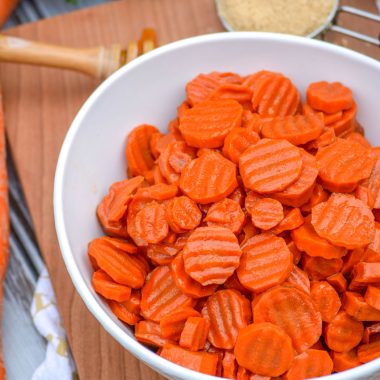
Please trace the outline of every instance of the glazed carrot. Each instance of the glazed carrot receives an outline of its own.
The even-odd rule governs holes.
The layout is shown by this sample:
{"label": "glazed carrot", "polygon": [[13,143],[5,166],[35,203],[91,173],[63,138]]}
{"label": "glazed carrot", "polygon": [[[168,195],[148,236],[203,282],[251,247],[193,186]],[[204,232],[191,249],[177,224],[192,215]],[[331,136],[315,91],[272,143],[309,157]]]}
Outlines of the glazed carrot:
{"label": "glazed carrot", "polygon": [[141,316],[136,312],[135,313],[128,302],[128,301],[124,303],[120,303],[112,300],[108,300],[108,305],[110,306],[111,310],[116,316],[117,318],[126,323],[132,326],[139,322],[141,320]]}
{"label": "glazed carrot", "polygon": [[197,205],[195,201],[186,196],[181,196],[172,199],[168,204],[166,208],[166,213],[167,217],[170,227],[174,232],[178,233],[182,233],[191,230],[195,229],[200,223],[202,218],[202,214]]}
{"label": "glazed carrot", "polygon": [[359,262],[359,263],[355,265],[352,271],[352,280],[355,282],[365,284],[369,284],[373,283],[380,282],[380,263],[376,262],[372,263],[363,262]]}
{"label": "glazed carrot", "polygon": [[330,259],[326,259],[322,257],[312,257],[308,255],[303,255],[302,262],[302,267],[304,271],[308,273],[310,280],[321,280],[325,279],[330,276],[337,273],[342,270],[343,263],[342,259],[338,258]]}
{"label": "glazed carrot", "polygon": [[166,265],[171,263],[179,250],[174,244],[171,244],[162,242],[159,244],[149,244],[146,250],[147,256],[151,261],[154,264],[158,266],[161,265]]}
{"label": "glazed carrot", "polygon": [[298,91],[289,79],[280,74],[274,73],[260,76],[255,82],[253,91],[252,104],[253,109],[259,114],[263,116],[270,116],[268,117],[281,116],[294,115],[299,107],[300,99],[300,95]]}
{"label": "glazed carrot", "polygon": [[329,127],[333,128],[335,132],[335,135],[340,137],[344,137],[345,134],[348,134],[356,130],[357,126],[356,115],[357,111],[357,107],[355,102],[353,105],[350,109],[342,111],[342,118],[339,120],[329,125]]}
{"label": "glazed carrot", "polygon": [[212,284],[223,284],[239,265],[240,259],[242,252],[239,246],[237,239],[231,230],[223,227],[198,227],[189,237],[183,251],[183,256],[185,271],[195,280],[204,286]]}
{"label": "glazed carrot", "polygon": [[351,292],[347,291],[344,295],[342,302],[343,307],[348,314],[354,318],[359,321],[380,321],[380,311],[374,308],[367,304],[361,294],[355,292]]}
{"label": "glazed carrot", "polygon": [[327,200],[329,197],[329,195],[323,188],[320,184],[316,183],[313,189],[312,194],[308,202],[301,207],[302,212],[311,212],[311,209],[316,205]]}
{"label": "glazed carrot", "polygon": [[302,149],[300,149],[301,156],[303,165],[300,176],[294,183],[289,186],[283,191],[272,194],[272,197],[276,199],[282,203],[289,206],[295,207],[299,207],[303,205],[311,199],[315,185],[316,180],[318,175],[318,168],[317,163],[315,157],[311,155]]}
{"label": "glazed carrot", "polygon": [[335,290],[339,293],[344,293],[342,292],[346,291],[347,285],[347,281],[344,276],[341,272],[334,274],[326,278],[326,280],[329,284],[333,286]]}
{"label": "glazed carrot", "polygon": [[236,166],[230,161],[226,159],[217,153],[202,155],[202,156],[191,161],[184,169],[181,175],[180,182],[180,187],[182,192],[198,203],[205,204],[221,200],[233,192],[237,186],[236,171]]}
{"label": "glazed carrot", "polygon": [[180,291],[175,284],[169,266],[160,266],[151,272],[149,280],[147,281],[142,289],[141,308],[141,315],[145,318],[157,322],[159,322],[162,317],[175,310],[181,307],[192,306],[194,305],[194,301],[189,297]]}
{"label": "glazed carrot", "polygon": [[333,363],[328,353],[325,351],[313,349],[309,349],[304,352],[294,357],[293,363],[289,369],[283,377],[284,380],[300,380],[319,377],[331,374],[333,370]]}
{"label": "glazed carrot", "polygon": [[284,284],[290,284],[294,286],[308,294],[310,294],[310,281],[306,272],[305,272],[301,269],[295,265],[294,265],[293,269],[289,276]]}
{"label": "glazed carrot", "polygon": [[164,344],[171,343],[170,340],[163,338],[161,334],[160,324],[158,323],[146,320],[138,322],[135,326],[135,336],[138,341],[149,345],[155,347],[163,347]]}
{"label": "glazed carrot", "polygon": [[322,323],[321,317],[308,294],[294,287],[277,286],[270,289],[263,293],[259,298],[253,308],[253,318],[255,323],[266,322],[270,322],[283,329],[289,335],[292,340],[293,346],[297,352],[302,352],[309,348],[318,341],[321,335]]}
{"label": "glazed carrot", "polygon": [[376,287],[372,286],[369,285],[364,296],[365,302],[372,307],[378,310],[380,310],[380,289]]}
{"label": "glazed carrot", "polygon": [[257,201],[253,206],[251,210],[251,219],[254,226],[263,230],[270,230],[276,226],[282,221],[284,217],[283,208],[282,204],[278,201],[274,199],[268,198],[262,198]]}
{"label": "glazed carrot", "polygon": [[274,233],[275,234],[279,234],[285,231],[290,231],[295,229],[299,227],[304,223],[304,219],[301,213],[299,208],[293,208],[286,214],[281,222],[275,227],[270,231]]}
{"label": "glazed carrot", "polygon": [[342,273],[345,275],[351,272],[354,266],[362,260],[364,256],[364,252],[365,252],[363,248],[359,248],[348,252],[346,256],[343,258],[344,262],[342,269]]}
{"label": "glazed carrot", "polygon": [[250,128],[243,128],[237,127],[230,131],[227,135],[224,141],[223,150],[223,155],[238,165],[239,158],[244,151],[250,146],[256,144],[260,139],[258,135],[255,131]]}
{"label": "glazed carrot", "polygon": [[361,200],[364,203],[371,209],[372,209],[374,204],[374,200],[368,187],[361,185],[359,185],[355,190],[354,194],[356,198]]}
{"label": "glazed carrot", "polygon": [[102,270],[98,270],[93,273],[92,280],[92,284],[96,292],[98,293],[107,299],[114,300],[118,302],[122,302],[126,301],[130,298],[131,292],[131,288],[127,286],[120,284],[116,283],[111,277],[107,275],[107,273]]}
{"label": "glazed carrot", "polygon": [[218,348],[231,349],[235,346],[236,340],[239,330],[247,326],[251,318],[251,311],[250,304],[247,298],[235,290],[229,289],[224,290],[220,290],[209,297],[204,308],[202,310],[203,317],[210,322],[210,328],[209,330],[208,339],[212,345]]}
{"label": "glazed carrot", "polygon": [[369,178],[368,188],[372,198],[374,200],[373,207],[376,209],[380,209],[380,157],[379,157],[376,162]]}
{"label": "glazed carrot", "polygon": [[155,133],[159,132],[157,128],[151,125],[143,124],[133,129],[132,131],[128,136],[126,149],[125,151],[126,159],[128,163],[128,168],[132,175],[144,175],[144,173],[152,168],[154,162],[154,158],[151,153],[150,148],[150,141],[152,137]]}
{"label": "glazed carrot", "polygon": [[331,114],[338,112],[342,110],[348,109],[352,107],[353,103],[352,93],[350,89],[346,87],[339,82],[330,82],[323,81],[319,82],[315,82],[310,84],[307,89],[307,101],[313,109],[319,110]]}
{"label": "glazed carrot", "polygon": [[204,351],[197,352],[193,352],[172,344],[165,344],[162,349],[160,356],[174,363],[193,370],[210,375],[216,375],[217,365],[218,365],[219,357],[217,354],[204,352]]}
{"label": "glazed carrot", "polygon": [[195,280],[186,273],[185,268],[183,257],[183,253],[181,251],[173,260],[170,265],[173,277],[177,287],[185,294],[193,298],[200,298],[209,296],[215,292],[218,284],[212,284],[205,286],[201,285],[198,281]]}
{"label": "glazed carrot", "polygon": [[323,120],[318,114],[314,114],[310,115],[297,115],[293,116],[277,117],[263,121],[261,131],[262,136],[266,138],[277,139],[284,139],[295,145],[305,144],[319,137],[324,127]]}
{"label": "glazed carrot", "polygon": [[271,193],[281,191],[296,181],[300,177],[303,164],[300,150],[285,140],[262,139],[254,145],[246,149],[239,159],[239,168],[245,187],[260,193]]}
{"label": "glazed carrot", "polygon": [[244,246],[239,268],[237,270],[238,277],[242,285],[253,292],[261,292],[274,286],[280,284],[288,278],[293,268],[293,259],[292,255],[283,239],[269,234],[259,234],[249,239]]}
{"label": "glazed carrot", "polygon": [[236,379],[237,375],[237,371],[238,367],[234,353],[226,350],[223,357],[222,364],[222,369],[223,367],[222,374],[223,378],[232,379]]}
{"label": "glazed carrot", "polygon": [[165,315],[161,318],[159,323],[160,327],[161,335],[165,338],[172,340],[178,341],[180,339],[181,333],[185,325],[186,320],[191,317],[201,317],[200,313],[194,309],[190,307],[182,307],[169,313]]}
{"label": "glazed carrot", "polygon": [[241,105],[234,100],[208,100],[199,103],[192,108],[184,112],[184,114],[180,119],[180,123],[179,128],[187,144],[192,147],[201,148],[215,148],[223,146],[224,139],[232,129],[240,126],[243,109]]}
{"label": "glazed carrot", "polygon": [[333,362],[334,367],[334,371],[337,372],[343,371],[354,368],[360,365],[361,364],[358,359],[356,351],[356,349],[354,349],[347,352],[341,352],[343,353],[331,351],[331,355]]}
{"label": "glazed carrot", "polygon": [[368,344],[374,341],[378,341],[380,338],[380,334],[379,336],[380,330],[380,323],[373,323],[372,325],[368,326],[365,327],[362,340],[362,343]]}
{"label": "glazed carrot", "polygon": [[341,302],[338,294],[334,288],[326,281],[316,281],[311,283],[310,291],[310,295],[319,312],[321,313],[322,321],[326,322],[330,322],[334,319],[341,307]]}
{"label": "glazed carrot", "polygon": [[350,141],[339,138],[335,142],[318,150],[316,157],[318,163],[320,167],[319,172],[320,183],[327,189],[333,192],[350,192],[354,190],[360,181],[370,177],[372,169],[375,163],[374,157],[371,155],[371,151],[355,141]]}
{"label": "glazed carrot", "polygon": [[380,341],[377,341],[367,344],[360,345],[358,348],[357,353],[358,360],[362,363],[366,363],[380,357]]}
{"label": "glazed carrot", "polygon": [[294,356],[292,342],[290,338],[282,329],[275,325],[270,323],[254,323],[240,330],[238,336],[234,352],[238,363],[245,368],[249,369],[251,372],[266,376],[279,376],[286,372],[292,364]]}
{"label": "glazed carrot", "polygon": [[287,244],[287,246],[288,248],[293,255],[293,262],[296,266],[298,264],[302,257],[302,252],[299,250],[298,249],[294,243],[294,241],[292,241]]}
{"label": "glazed carrot", "polygon": [[241,105],[249,107],[251,105],[252,93],[250,88],[241,84],[236,84],[226,83],[221,85],[209,95],[207,99],[211,100],[226,99],[230,100],[234,100],[240,103]]}
{"label": "glazed carrot", "polygon": [[321,257],[328,259],[340,258],[346,254],[347,250],[342,247],[338,247],[331,244],[325,239],[319,236],[315,231],[311,223],[311,217],[304,218],[304,223],[299,227],[291,231],[291,236],[297,248],[301,251],[306,252],[309,256],[316,257],[316,256]]}
{"label": "glazed carrot", "polygon": [[[369,207],[362,202],[351,195],[343,194],[332,194],[328,200],[313,207],[312,212],[312,218],[311,222],[318,235],[326,239],[332,244],[349,249],[359,248],[367,245],[372,241],[375,231],[375,226],[374,217]],[[355,234],[351,233],[354,229]]]}
{"label": "glazed carrot", "polygon": [[208,321],[201,317],[189,317],[186,321],[180,337],[179,344],[180,346],[188,349],[191,351],[198,351],[204,348],[208,333],[209,329],[209,321]]}

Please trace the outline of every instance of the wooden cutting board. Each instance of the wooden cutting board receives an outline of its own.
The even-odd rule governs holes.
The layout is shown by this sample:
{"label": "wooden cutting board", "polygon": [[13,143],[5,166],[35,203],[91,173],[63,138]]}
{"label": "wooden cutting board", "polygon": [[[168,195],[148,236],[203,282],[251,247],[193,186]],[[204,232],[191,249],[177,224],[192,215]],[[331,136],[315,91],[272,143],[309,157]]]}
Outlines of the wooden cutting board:
{"label": "wooden cutting board", "polygon": [[[111,379],[115,380],[160,379],[158,375],[130,355],[106,333],[88,311],[75,290],[67,273],[59,251],[54,228],[52,200],[54,171],[60,147],[70,123],[83,102],[97,85],[97,81],[79,74],[50,69],[0,64],[0,78],[3,88],[8,139],[25,192],[26,198],[32,215],[39,244],[47,264],[57,296],[57,300],[81,380]],[[9,34],[42,41],[76,47],[88,47],[119,42],[125,46],[130,39],[136,39],[144,26],[150,26],[156,28],[161,44],[193,35],[222,31],[222,27],[216,15],[213,0],[130,0],[115,2],[8,30]],[[380,59],[380,49],[346,38],[342,38],[328,32],[327,39],[343,44]],[[375,36],[379,34],[380,26],[351,17],[344,17],[343,23]],[[352,1],[344,2],[376,12],[373,0]]]}

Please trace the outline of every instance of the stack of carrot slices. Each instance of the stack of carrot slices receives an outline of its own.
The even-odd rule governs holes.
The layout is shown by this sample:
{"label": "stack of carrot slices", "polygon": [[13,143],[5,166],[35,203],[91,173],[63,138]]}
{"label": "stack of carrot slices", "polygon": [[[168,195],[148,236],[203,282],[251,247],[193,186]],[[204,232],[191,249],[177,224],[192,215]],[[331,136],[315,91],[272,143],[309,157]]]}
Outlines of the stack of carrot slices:
{"label": "stack of carrot slices", "polygon": [[98,219],[106,235],[90,242],[88,254],[94,270],[93,285],[96,292],[106,299],[113,313],[122,321],[134,327],[136,339],[156,350],[158,355],[177,364],[206,374],[241,380],[281,378],[288,380],[312,378],[352,368],[380,357],[380,148],[371,147],[356,119],[356,107],[351,90],[341,83],[315,82],[308,86],[304,105],[299,92],[290,79],[279,73],[261,71],[245,77],[232,73],[200,74],[186,85],[187,98],[177,109],[177,117],[169,123],[167,135],[152,125],[139,125],[128,135],[126,154],[129,177],[113,184],[97,208]]}

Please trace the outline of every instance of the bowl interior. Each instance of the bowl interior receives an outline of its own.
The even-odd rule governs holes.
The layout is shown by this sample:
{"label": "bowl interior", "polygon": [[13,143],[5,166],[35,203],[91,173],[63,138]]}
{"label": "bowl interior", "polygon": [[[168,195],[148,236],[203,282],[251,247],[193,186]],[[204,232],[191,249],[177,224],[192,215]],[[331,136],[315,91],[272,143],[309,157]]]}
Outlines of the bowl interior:
{"label": "bowl interior", "polygon": [[[290,77],[303,95],[309,82],[322,80],[343,82],[352,89],[359,109],[358,119],[365,129],[367,137],[374,144],[380,145],[379,116],[380,63],[348,50],[324,43],[297,37],[260,33],[232,33],[204,36],[182,41],[158,49],[136,60],[120,70],[102,84],[83,106],[70,128],[60,155],[56,176],[54,200],[56,227],[61,249],[69,272],[78,291],[89,308],[107,330],[122,344],[137,356],[162,373],[172,378],[190,379],[204,379],[209,378],[164,361],[133,340],[131,331],[115,318],[91,287],[91,269],[87,255],[87,243],[102,234],[95,215],[96,206],[106,193],[110,184],[126,177],[126,163],[124,157],[126,137],[133,127],[142,123],[152,124],[165,132],[168,122],[176,116],[176,108],[185,98],[185,83],[199,73],[214,71],[233,71],[244,75],[263,69],[278,71]],[[378,361],[346,373],[343,377],[338,374],[328,378],[355,379],[359,375],[367,376],[380,366]]]}

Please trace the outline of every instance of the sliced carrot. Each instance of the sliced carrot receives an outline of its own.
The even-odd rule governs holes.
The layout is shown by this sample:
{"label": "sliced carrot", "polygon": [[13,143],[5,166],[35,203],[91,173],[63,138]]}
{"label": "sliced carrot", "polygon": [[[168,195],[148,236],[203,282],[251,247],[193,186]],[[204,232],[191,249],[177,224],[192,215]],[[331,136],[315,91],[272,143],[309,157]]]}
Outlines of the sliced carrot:
{"label": "sliced carrot", "polygon": [[240,365],[254,373],[266,376],[279,376],[286,372],[292,364],[294,357],[292,342],[290,338],[282,329],[275,325],[270,323],[254,323],[240,330],[239,332],[234,351],[237,361]]}
{"label": "sliced carrot", "polygon": [[114,300],[118,302],[122,302],[126,301],[130,298],[131,292],[131,288],[127,286],[120,284],[116,283],[111,277],[107,275],[107,273],[102,270],[98,270],[93,273],[92,280],[92,284],[96,292],[98,293],[107,299]]}
{"label": "sliced carrot", "polygon": [[347,252],[346,248],[334,246],[325,239],[321,237],[315,232],[314,228],[311,223],[311,217],[304,218],[304,223],[299,227],[291,231],[291,236],[297,248],[301,251],[306,252],[309,256],[316,257],[322,257],[328,259],[340,258],[346,254]]}
{"label": "sliced carrot", "polygon": [[346,134],[356,130],[357,126],[356,115],[357,111],[357,107],[355,102],[354,102],[351,108],[343,111],[341,119],[329,125],[329,127],[333,128],[336,136],[342,137]]}
{"label": "sliced carrot", "polygon": [[334,274],[326,278],[327,282],[334,287],[334,288],[338,293],[342,293],[346,291],[347,285],[347,281],[344,276],[341,272]]}
{"label": "sliced carrot", "polygon": [[[313,207],[312,212],[312,218],[311,222],[318,235],[326,239],[332,244],[349,249],[359,248],[367,245],[371,242],[375,233],[375,226],[374,217],[369,207],[362,202],[351,195],[343,194],[332,194],[328,200]],[[355,234],[351,233],[355,230]]]}
{"label": "sliced carrot", "polygon": [[125,152],[128,167],[132,175],[144,175],[144,173],[152,168],[154,163],[154,158],[151,153],[150,146],[150,142],[152,137],[155,133],[159,132],[157,128],[151,125],[143,124],[133,129],[131,133],[128,135],[127,144]]}
{"label": "sliced carrot", "polygon": [[368,286],[365,294],[364,298],[367,304],[378,310],[380,310],[380,289],[376,287],[372,286]]}
{"label": "sliced carrot", "polygon": [[296,246],[293,241],[292,241],[287,244],[288,248],[293,255],[293,262],[296,266],[298,264],[302,257],[302,253]]}
{"label": "sliced carrot", "polygon": [[299,208],[293,208],[288,212],[280,223],[270,231],[274,233],[275,234],[279,234],[285,231],[290,231],[295,229],[299,227],[304,223],[304,219],[301,213]]}
{"label": "sliced carrot", "polygon": [[368,262],[380,262],[380,223],[376,222],[375,223],[375,233],[373,238],[371,242],[365,250],[363,257],[363,261]]}
{"label": "sliced carrot", "polygon": [[277,200],[286,205],[294,207],[299,207],[303,205],[311,199],[315,185],[318,174],[318,168],[317,163],[315,157],[311,155],[302,149],[300,151],[303,164],[300,176],[294,183],[289,186],[283,191],[272,194],[273,198],[277,199]]}
{"label": "sliced carrot", "polygon": [[322,324],[321,316],[314,305],[309,295],[295,287],[278,286],[270,289],[263,293],[259,298],[253,308],[253,316],[255,323],[266,322],[272,323],[283,329],[290,337],[297,352],[302,352],[309,348],[318,341],[321,336]]}
{"label": "sliced carrot", "polygon": [[373,204],[373,208],[378,209],[380,209],[380,157],[379,157],[376,162],[369,178],[368,188],[372,198],[374,202]]}
{"label": "sliced carrot", "polygon": [[283,75],[275,73],[264,75],[262,75],[255,81],[253,90],[252,105],[253,109],[262,116],[270,116],[268,117],[281,116],[294,115],[299,107],[300,99],[300,95],[298,91],[291,81]]}
{"label": "sliced carrot", "polygon": [[[178,191],[178,187],[176,185],[160,184],[149,186],[150,187],[139,188],[135,195],[134,200],[140,201],[142,200],[146,201],[145,205],[149,201],[163,201],[172,198],[176,196]],[[141,206],[138,210],[134,210],[134,212],[138,211],[142,208]]]}
{"label": "sliced carrot", "polygon": [[221,200],[233,192],[238,185],[236,177],[236,166],[230,161],[216,153],[212,153],[200,157],[190,162],[184,169],[181,175],[180,182],[180,188],[185,194],[195,201],[201,204],[205,204]]}
{"label": "sliced carrot", "polygon": [[368,344],[364,344],[359,346],[357,352],[358,360],[362,363],[366,363],[371,361],[380,357],[380,341],[376,341]]}
{"label": "sliced carrot", "polygon": [[374,203],[374,199],[373,199],[369,189],[365,186],[359,185],[355,190],[354,194],[356,198],[361,200],[364,203],[371,209],[373,208]]}
{"label": "sliced carrot", "polygon": [[224,156],[232,161],[237,164],[241,155],[248,147],[257,143],[260,139],[257,133],[253,130],[249,128],[245,128],[237,127],[230,131],[224,140],[223,151]]}
{"label": "sliced carrot", "polygon": [[352,271],[352,281],[363,284],[368,284],[380,282],[380,263],[378,262],[370,263],[364,262],[360,262],[355,265]]}
{"label": "sliced carrot", "polygon": [[380,330],[380,323],[374,323],[369,326],[366,326],[364,330],[362,341],[362,343],[368,344],[369,343],[380,340],[380,334],[379,336]]}
{"label": "sliced carrot", "polygon": [[233,200],[228,198],[226,198],[221,201],[214,203],[210,208],[207,213],[207,215],[204,219],[207,223],[208,226],[217,226],[224,227],[230,229],[233,233],[238,234],[241,230],[245,221],[245,216],[239,204]]}
{"label": "sliced carrot", "polygon": [[332,374],[333,368],[333,363],[328,353],[325,351],[313,349],[309,349],[304,352],[294,357],[293,363],[289,369],[283,377],[284,380],[300,380],[319,377]]}
{"label": "sliced carrot", "polygon": [[238,204],[241,208],[244,207],[245,201],[245,190],[240,186],[238,186],[228,197],[228,198],[233,200],[238,203]]}
{"label": "sliced carrot", "polygon": [[311,283],[310,294],[313,301],[320,313],[321,313],[322,321],[326,322],[330,322],[334,319],[341,307],[341,302],[338,294],[334,288],[326,281],[316,281]]}
{"label": "sliced carrot", "polygon": [[172,244],[162,242],[159,244],[149,244],[146,250],[147,256],[152,262],[153,264],[158,266],[161,265],[166,265],[171,263],[178,252],[180,250]]}
{"label": "sliced carrot", "polygon": [[250,105],[252,97],[252,92],[250,88],[244,85],[240,84],[225,83],[222,84],[215,90],[209,95],[207,99],[212,100],[223,99],[234,100],[238,102],[242,105]]}
{"label": "sliced carrot", "polygon": [[258,80],[259,79],[266,76],[282,75],[282,74],[269,71],[265,70],[261,70],[253,74],[249,75],[244,79],[243,84],[243,85],[248,86],[253,92],[255,89],[255,87]]}
{"label": "sliced carrot", "polygon": [[364,250],[363,248],[359,248],[348,252],[348,253],[344,258],[344,263],[342,269],[342,273],[345,275],[351,272],[354,266],[362,260],[364,256]]}
{"label": "sliced carrot", "polygon": [[130,254],[134,254],[138,253],[138,249],[133,243],[123,239],[110,237],[108,236],[103,236],[102,239],[104,241],[116,248],[120,250]]}
{"label": "sliced carrot", "polygon": [[186,196],[181,196],[172,199],[167,206],[166,209],[167,218],[171,229],[177,233],[182,233],[191,230],[195,229],[200,223],[202,218],[202,214],[197,205],[193,200]]}
{"label": "sliced carrot", "polygon": [[233,349],[234,348],[239,330],[247,326],[251,319],[251,311],[250,304],[247,298],[237,291],[230,289],[226,289],[218,291],[207,299],[206,305],[202,310],[203,317],[210,322],[210,326],[208,338],[212,345],[218,348],[229,349]]}
{"label": "sliced carrot", "polygon": [[247,148],[240,158],[239,163],[239,168],[245,187],[260,193],[271,193],[281,191],[293,183],[300,177],[303,165],[300,150],[285,140],[262,139],[254,145]]}
{"label": "sliced carrot", "polygon": [[310,84],[307,89],[307,101],[313,109],[319,110],[331,114],[344,110],[348,109],[352,107],[353,103],[352,93],[350,89],[346,87],[339,82],[331,82],[321,81],[319,82],[315,82]]}
{"label": "sliced carrot", "polygon": [[128,301],[124,303],[120,303],[116,301],[110,300],[108,300],[108,304],[110,307],[111,311],[115,314],[117,318],[126,323],[132,326],[139,322],[141,320],[141,316],[136,312],[133,311],[133,309],[131,310],[130,306]]}
{"label": "sliced carrot", "polygon": [[192,147],[203,148],[217,148],[223,146],[224,139],[231,130],[241,125],[241,121],[243,109],[241,105],[234,100],[208,100],[199,103],[192,108],[184,112],[184,114],[180,119],[180,123],[179,128],[187,144]]}
{"label": "sliced carrot", "polygon": [[211,375],[216,375],[217,367],[219,359],[219,355],[214,353],[210,353],[202,351],[195,352],[187,350],[179,346],[171,344],[165,344],[162,349],[160,356],[174,363],[187,368],[206,374]]}
{"label": "sliced carrot", "polygon": [[350,141],[355,141],[362,145],[365,148],[371,149],[371,145],[365,137],[361,134],[357,132],[352,132],[346,136],[344,138]]}
{"label": "sliced carrot", "polygon": [[177,108],[177,114],[178,118],[182,117],[184,113],[187,109],[191,108],[191,106],[187,101],[183,101]]}
{"label": "sliced carrot", "polygon": [[344,295],[342,302],[343,307],[348,314],[354,318],[359,321],[380,321],[380,311],[367,304],[361,294],[354,292],[346,291]]}
{"label": "sliced carrot", "polygon": [[236,290],[246,296],[250,296],[250,294],[249,290],[244,287],[241,283],[235,271],[232,276],[229,277],[223,285],[224,288],[227,289],[232,289]]}
{"label": "sliced carrot", "polygon": [[319,281],[325,279],[330,276],[337,273],[342,269],[343,263],[342,259],[338,258],[331,259],[327,259],[322,257],[312,257],[308,255],[304,255],[302,259],[302,264],[303,270],[308,273],[310,279]]}
{"label": "sliced carrot", "polygon": [[208,333],[209,329],[209,321],[201,317],[189,317],[186,321],[180,337],[179,344],[180,346],[188,349],[191,351],[198,351],[204,348]]}
{"label": "sliced carrot", "polygon": [[222,374],[223,378],[232,379],[236,379],[237,375],[237,371],[238,367],[234,353],[229,351],[225,351],[224,354],[222,362],[222,367],[223,369]]}
{"label": "sliced carrot", "polygon": [[292,255],[283,239],[269,234],[259,234],[249,239],[244,246],[239,268],[237,270],[238,277],[242,285],[253,292],[261,292],[273,286],[280,284],[288,278],[293,268],[293,259]]}
{"label": "sliced carrot", "polygon": [[284,218],[283,208],[282,204],[278,201],[274,199],[268,198],[262,198],[257,201],[253,206],[251,210],[251,219],[253,224],[258,228],[264,230],[268,230],[273,228],[279,224]]}
{"label": "sliced carrot", "polygon": [[318,150],[316,157],[318,163],[320,167],[319,174],[319,179],[322,185],[327,189],[333,192],[350,192],[354,190],[360,181],[370,177],[372,169],[375,163],[374,157],[371,155],[371,151],[355,141],[350,141],[339,138],[335,142]]}
{"label": "sliced carrot", "polygon": [[102,238],[99,238],[94,240],[89,244],[88,251],[89,256],[95,260],[98,266],[112,278],[117,283],[134,288],[140,288],[144,283],[147,272],[149,268],[148,264],[142,256],[134,254],[129,254],[116,248],[112,245]]}
{"label": "sliced carrot", "polygon": [[260,134],[262,125],[262,120],[260,116],[247,110],[244,110],[243,113],[241,126],[246,129],[256,132],[258,134]]}
{"label": "sliced carrot", "polygon": [[159,322],[162,317],[175,310],[181,307],[191,306],[195,305],[193,299],[182,293],[177,287],[175,283],[169,267],[167,266],[160,266],[151,272],[149,280],[147,281],[142,289],[141,308],[141,314],[144,318]]}
{"label": "sliced carrot", "polygon": [[253,208],[257,201],[261,199],[262,197],[260,194],[256,193],[253,191],[249,191],[245,199],[245,208],[247,212],[251,215]]}
{"label": "sliced carrot", "polygon": [[135,336],[138,341],[155,347],[163,347],[165,344],[170,343],[170,340],[162,337],[161,333],[160,324],[158,323],[146,320],[138,322],[135,326]]}
{"label": "sliced carrot", "polygon": [[317,114],[313,114],[311,115],[298,115],[281,117],[277,117],[263,121],[261,131],[262,136],[266,138],[277,139],[284,139],[295,145],[301,145],[318,138],[321,133],[324,126],[322,118]]}
{"label": "sliced carrot", "polygon": [[329,145],[335,142],[336,140],[335,130],[334,129],[329,127],[323,132],[315,140],[311,141],[306,145],[306,149],[308,150],[317,149],[328,146]]}
{"label": "sliced carrot", "polygon": [[360,365],[361,363],[359,362],[357,354],[355,349],[354,349],[347,352],[336,352],[332,351],[331,354],[333,362],[335,372],[339,372],[354,368]]}
{"label": "sliced carrot", "polygon": [[337,122],[342,119],[343,115],[343,111],[338,111],[338,112],[330,114],[326,113],[324,113],[324,123],[327,127],[328,126],[336,122]]}
{"label": "sliced carrot", "polygon": [[185,294],[193,298],[200,298],[209,296],[215,292],[217,287],[216,283],[205,286],[201,285],[198,281],[195,280],[186,273],[185,268],[183,257],[183,253],[181,251],[171,263],[171,268],[174,280],[178,288]]}
{"label": "sliced carrot", "polygon": [[169,143],[176,140],[174,134],[170,134],[166,135],[161,133],[162,132],[157,132],[152,135],[152,136],[150,140],[150,147],[151,153],[156,160]]}
{"label": "sliced carrot", "polygon": [[286,281],[286,283],[288,283],[294,286],[308,294],[310,294],[310,281],[306,272],[305,272],[301,269],[295,265],[294,265],[293,269]]}
{"label": "sliced carrot", "polygon": [[159,322],[161,334],[164,338],[177,341],[179,340],[183,329],[188,318],[193,317],[201,317],[200,313],[194,309],[190,307],[181,307],[165,315],[163,315]]}
{"label": "sliced carrot", "polygon": [[204,286],[212,284],[223,284],[239,265],[240,259],[242,252],[239,246],[237,239],[230,229],[222,227],[198,227],[189,237],[183,251],[183,257],[186,272],[195,280]]}
{"label": "sliced carrot", "polygon": [[312,194],[308,202],[301,207],[302,212],[311,212],[311,209],[316,205],[327,200],[329,197],[329,195],[323,188],[320,184],[316,183],[313,189]]}

